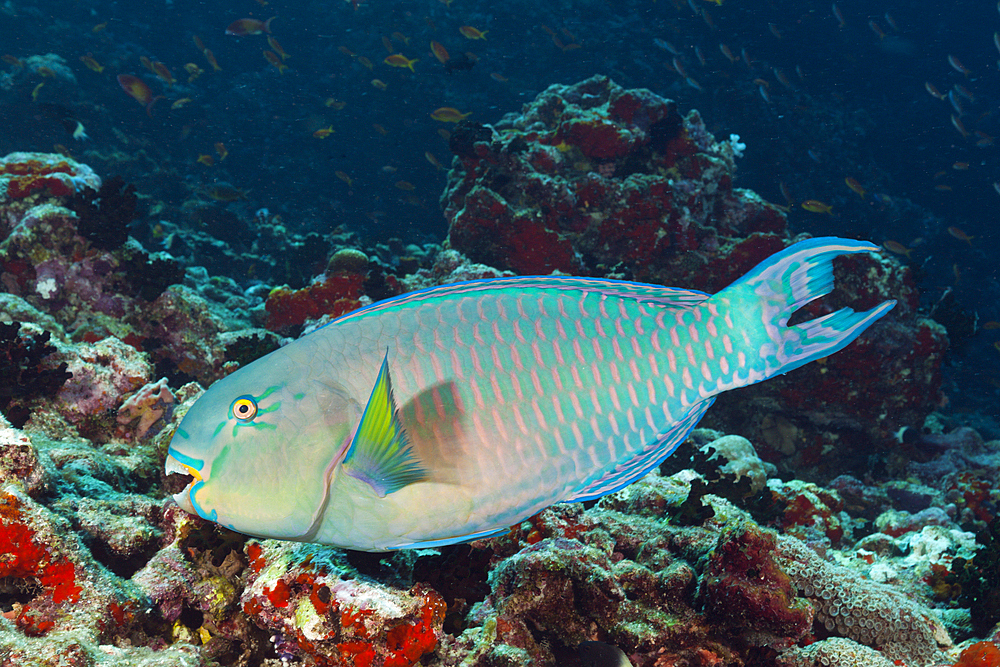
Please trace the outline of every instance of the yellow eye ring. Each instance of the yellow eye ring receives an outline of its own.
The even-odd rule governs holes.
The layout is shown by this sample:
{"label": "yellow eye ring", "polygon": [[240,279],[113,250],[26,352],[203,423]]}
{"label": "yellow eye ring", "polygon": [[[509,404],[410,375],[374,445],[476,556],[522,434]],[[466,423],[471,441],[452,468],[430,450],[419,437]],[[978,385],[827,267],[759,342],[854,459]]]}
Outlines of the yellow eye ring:
{"label": "yellow eye ring", "polygon": [[258,408],[254,399],[249,396],[241,396],[234,401],[231,407],[231,413],[239,422],[244,423],[251,422],[258,412]]}

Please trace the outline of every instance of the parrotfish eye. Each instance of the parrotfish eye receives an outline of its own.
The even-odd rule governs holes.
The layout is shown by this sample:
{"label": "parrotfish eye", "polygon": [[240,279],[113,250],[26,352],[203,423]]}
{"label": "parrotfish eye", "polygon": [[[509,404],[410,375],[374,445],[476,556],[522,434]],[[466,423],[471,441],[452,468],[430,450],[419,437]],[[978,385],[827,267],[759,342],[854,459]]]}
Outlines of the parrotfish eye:
{"label": "parrotfish eye", "polygon": [[250,422],[256,415],[258,411],[257,403],[252,397],[247,394],[236,399],[231,406],[231,413],[236,419],[242,423]]}

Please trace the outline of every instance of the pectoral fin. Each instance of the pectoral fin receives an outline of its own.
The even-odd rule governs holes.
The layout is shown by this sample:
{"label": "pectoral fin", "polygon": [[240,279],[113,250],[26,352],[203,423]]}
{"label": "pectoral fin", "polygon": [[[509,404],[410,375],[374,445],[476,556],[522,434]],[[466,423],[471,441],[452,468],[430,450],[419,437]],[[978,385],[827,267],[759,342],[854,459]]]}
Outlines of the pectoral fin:
{"label": "pectoral fin", "polygon": [[354,437],[342,463],[345,473],[370,485],[378,497],[384,497],[408,485],[428,479],[428,472],[414,454],[406,432],[401,423],[393,396],[386,353],[377,378]]}

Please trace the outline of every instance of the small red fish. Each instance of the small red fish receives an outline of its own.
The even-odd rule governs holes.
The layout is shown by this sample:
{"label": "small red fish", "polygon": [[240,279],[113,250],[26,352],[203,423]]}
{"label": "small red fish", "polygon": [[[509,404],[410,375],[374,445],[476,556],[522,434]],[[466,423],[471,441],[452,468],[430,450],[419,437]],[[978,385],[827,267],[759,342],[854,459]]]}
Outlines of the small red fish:
{"label": "small red fish", "polygon": [[486,40],[485,36],[490,31],[481,31],[471,26],[461,26],[458,31],[469,40]]}
{"label": "small red fish", "polygon": [[261,21],[257,19],[249,18],[240,19],[233,22],[228,26],[225,32],[229,35],[241,36],[254,35],[265,33],[271,34],[270,23],[277,17],[272,17],[265,21]]}
{"label": "small red fish", "polygon": [[157,61],[152,64],[153,70],[159,78],[163,80],[171,88],[175,80],[169,68],[162,62]]}
{"label": "small red fish", "polygon": [[955,226],[951,226],[947,228],[947,232],[954,238],[958,240],[967,242],[970,246],[972,245],[971,240],[976,237],[969,235],[961,229]]}
{"label": "small red fish", "polygon": [[264,58],[282,74],[284,73],[284,70],[288,69],[288,66],[284,64],[280,57],[272,51],[264,50],[263,53]]}
{"label": "small red fish", "polygon": [[445,64],[449,61],[450,57],[449,53],[443,45],[436,41],[431,41],[431,49],[435,57],[443,64]]}
{"label": "small red fish", "polygon": [[148,85],[136,76],[127,74],[122,74],[116,77],[122,89],[130,96],[142,105],[146,107],[147,115],[151,115],[151,107],[159,97],[154,97],[151,90]]}

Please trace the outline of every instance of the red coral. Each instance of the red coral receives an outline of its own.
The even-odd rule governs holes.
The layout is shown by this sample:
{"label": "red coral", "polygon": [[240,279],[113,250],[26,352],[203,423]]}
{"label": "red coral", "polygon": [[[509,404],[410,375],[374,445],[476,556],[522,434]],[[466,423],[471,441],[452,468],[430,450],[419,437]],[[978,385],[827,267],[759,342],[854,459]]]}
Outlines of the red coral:
{"label": "red coral", "polygon": [[444,619],[447,605],[442,597],[434,590],[427,588],[415,589],[425,601],[418,619],[412,623],[399,625],[389,630],[386,635],[387,655],[384,663],[385,667],[410,667],[418,662],[422,656],[434,650],[438,640],[436,628],[440,628]]}
{"label": "red coral", "polygon": [[706,613],[735,629],[745,629],[762,634],[763,643],[787,641],[795,642],[809,631],[813,620],[810,607],[796,596],[789,577],[777,564],[773,556],[776,545],[775,536],[749,523],[741,525],[726,526],[720,535],[716,546],[710,555],[704,585],[705,607]]}
{"label": "red coral", "polygon": [[1000,667],[1000,650],[992,642],[986,641],[980,641],[963,650],[958,660],[955,664],[955,667]]}
{"label": "red coral", "polygon": [[277,608],[283,608],[288,606],[290,595],[290,589],[288,585],[284,580],[278,579],[275,584],[273,589],[264,588],[265,594],[273,605]]}
{"label": "red coral", "polygon": [[9,175],[14,176],[7,182],[7,196],[13,199],[21,199],[36,191],[48,188],[51,193],[56,196],[67,196],[76,192],[71,180],[75,173],[73,167],[67,161],[61,161],[55,164],[47,164],[37,159],[30,159],[25,161],[0,165],[0,175]]}
{"label": "red coral", "polygon": [[[25,522],[18,498],[10,494],[1,494],[0,499],[0,578],[12,577],[22,579],[33,578],[46,590],[54,603],[76,602],[82,589],[75,583],[75,567],[64,557],[53,554],[38,540],[36,534]],[[35,629],[44,632],[38,624],[34,624]]]}
{"label": "red coral", "polygon": [[306,320],[317,319],[328,314],[336,317],[359,308],[366,275],[347,273],[337,273],[332,275],[328,275],[306,287],[298,290],[291,290],[285,287],[280,287],[272,290],[265,304],[267,315],[266,327],[274,332],[303,324]]}
{"label": "red coral", "polygon": [[573,119],[561,124],[556,137],[563,142],[576,146],[588,157],[602,160],[622,158],[632,150],[633,141],[628,132],[605,119]]}
{"label": "red coral", "polygon": [[263,550],[260,544],[255,542],[248,545],[247,549],[247,553],[250,563],[251,568],[255,574],[259,573],[264,567],[266,563],[263,557]]}

